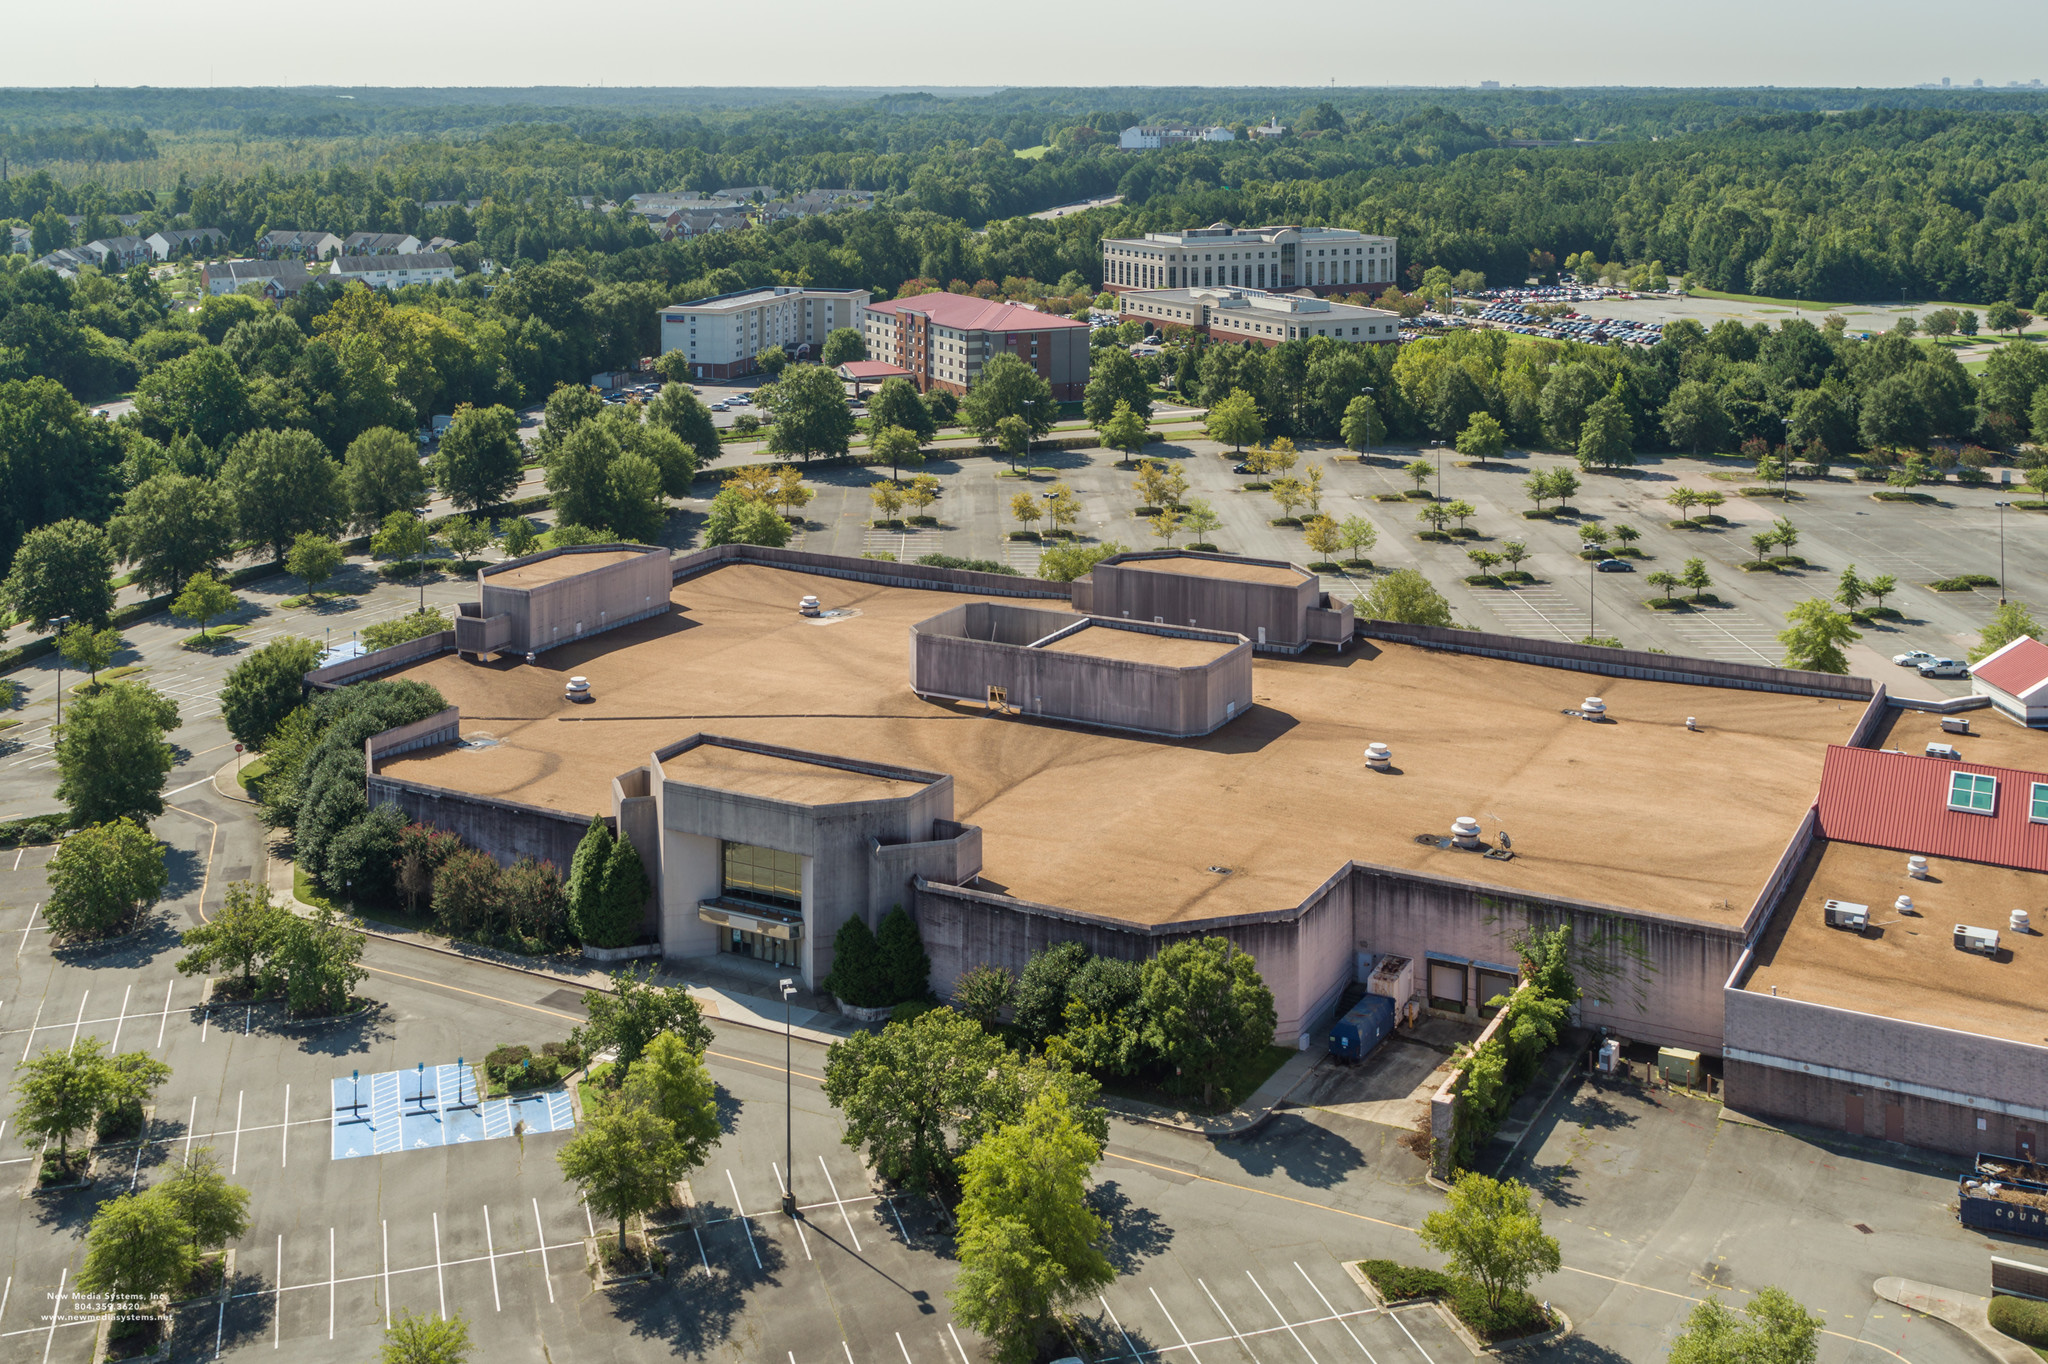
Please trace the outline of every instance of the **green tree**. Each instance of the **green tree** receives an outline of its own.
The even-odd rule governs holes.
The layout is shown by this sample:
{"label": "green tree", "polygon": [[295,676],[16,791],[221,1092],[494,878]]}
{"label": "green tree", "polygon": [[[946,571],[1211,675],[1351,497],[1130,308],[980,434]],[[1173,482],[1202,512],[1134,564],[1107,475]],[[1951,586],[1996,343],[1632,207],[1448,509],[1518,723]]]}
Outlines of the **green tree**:
{"label": "green tree", "polygon": [[1689,1314],[1681,1332],[1672,1343],[1668,1357],[1670,1364],[1814,1364],[1822,1323],[1781,1289],[1771,1285],[1758,1291],[1745,1306],[1741,1318],[1718,1297],[1704,1297]]}
{"label": "green tree", "polygon": [[581,525],[610,527],[614,510],[608,478],[611,468],[623,453],[618,441],[601,422],[583,422],[549,450],[545,460],[545,479],[559,520]]}
{"label": "green tree", "polygon": [[1022,416],[1011,415],[1000,418],[996,423],[995,440],[997,447],[1010,462],[1012,471],[1016,471],[1018,460],[1028,454],[1033,437],[1030,423]]}
{"label": "green tree", "polygon": [[703,1054],[713,1039],[700,1007],[684,987],[656,985],[652,971],[639,972],[629,969],[614,977],[613,992],[589,991],[582,997],[588,1020],[571,1032],[571,1041],[586,1054],[614,1048],[619,1074],[628,1074],[655,1036],[673,1032],[693,1054]]}
{"label": "green tree", "polygon": [[764,503],[748,497],[737,489],[726,488],[713,498],[703,529],[703,542],[706,546],[730,543],[758,544],[778,547],[787,543],[792,533],[789,522]]}
{"label": "green tree", "polygon": [[1584,417],[1576,453],[1582,467],[1588,469],[1611,468],[1632,464],[1633,429],[1626,407],[1618,396],[1610,393],[1591,405]]}
{"label": "green tree", "polygon": [[1051,430],[1057,413],[1049,385],[1026,361],[1005,352],[992,357],[983,364],[979,378],[962,403],[960,413],[964,425],[987,444],[996,441],[1001,420],[1012,415],[1022,419],[1036,438]]}
{"label": "green tree", "polygon": [[53,929],[70,937],[100,937],[118,932],[132,925],[141,910],[160,896],[169,879],[164,848],[145,827],[131,819],[123,818],[106,823],[89,825],[65,840],[48,867],[49,892],[42,914]]}
{"label": "green tree", "polygon": [[623,1084],[621,1095],[624,1102],[647,1109],[670,1127],[673,1146],[674,1180],[703,1164],[721,1135],[715,1084],[701,1058],[676,1033],[664,1032],[653,1038]]}
{"label": "green tree", "polygon": [[237,443],[221,468],[220,481],[233,506],[240,535],[271,551],[274,560],[281,561],[301,532],[325,533],[336,523],[341,506],[336,466],[316,437],[303,430],[257,431]]}
{"label": "green tree", "polygon": [[820,356],[822,364],[832,368],[850,361],[859,361],[868,358],[863,334],[859,329],[850,327],[832,329],[825,339]]}
{"label": "green tree", "polygon": [[1864,443],[1872,449],[1922,448],[1931,432],[1931,417],[1911,373],[1899,372],[1879,380],[1860,394],[1858,430]]}
{"label": "green tree", "polygon": [[1444,505],[1445,514],[1459,523],[1459,529],[1463,530],[1465,521],[1476,515],[1477,510],[1473,503],[1463,499],[1455,499]]}
{"label": "green tree", "polygon": [[1680,581],[1693,592],[1693,600],[1698,601],[1712,581],[1703,559],[1696,557],[1686,559],[1681,569]]}
{"label": "green tree", "polygon": [[304,674],[317,666],[322,648],[313,640],[287,636],[272,641],[241,660],[229,673],[220,692],[221,717],[235,739],[254,751],[263,749],[277,726],[300,704],[304,691]]}
{"label": "green tree", "polygon": [[565,1178],[577,1186],[592,1213],[617,1220],[620,1251],[626,1249],[627,1221],[665,1202],[678,1175],[680,1163],[672,1127],[649,1108],[610,1097],[597,1099],[577,1136],[563,1146],[556,1157]]}
{"label": "green tree", "polygon": [[814,455],[845,455],[856,427],[846,402],[844,385],[833,370],[817,365],[792,365],[758,395],[758,401],[775,417],[767,445],[768,452],[781,457],[800,456],[806,461]]}
{"label": "green tree", "polygon": [[210,1147],[200,1147],[180,1157],[167,1178],[151,1190],[166,1200],[191,1232],[190,1246],[195,1255],[206,1247],[220,1246],[247,1233],[249,1190],[230,1183],[219,1171],[217,1158]]}
{"label": "green tree", "polygon": [[870,438],[871,457],[874,461],[885,463],[892,469],[892,474],[900,481],[900,469],[906,465],[916,469],[925,462],[918,436],[902,427],[877,428]]}
{"label": "green tree", "polygon": [[1345,409],[1340,429],[1341,437],[1346,446],[1364,453],[1385,440],[1385,425],[1371,397],[1361,395],[1350,400]]}
{"label": "green tree", "polygon": [[863,918],[856,915],[848,918],[834,934],[832,966],[821,987],[843,1003],[858,1008],[876,1008],[893,1004],[876,937]]}
{"label": "green tree", "polygon": [[162,814],[161,786],[176,756],[162,736],[181,724],[176,703],[139,683],[113,682],[78,700],[57,732],[56,757],[60,780],[56,793],[68,803],[79,826],[107,823],[127,817],[146,819]]}
{"label": "green tree", "polygon": [[1048,547],[1041,552],[1037,574],[1041,579],[1054,582],[1070,582],[1085,575],[1098,563],[1113,556],[1129,552],[1127,546],[1112,541],[1093,545],[1057,545]]}
{"label": "green tree", "polygon": [[1663,431],[1672,445],[1696,455],[1725,448],[1729,437],[1729,423],[1718,393],[1713,386],[1698,380],[1687,380],[1676,386],[1661,412]]}
{"label": "green tree", "polygon": [[76,1280],[79,1290],[93,1296],[122,1295],[150,1301],[182,1287],[189,1279],[196,1260],[191,1241],[191,1229],[160,1189],[153,1188],[137,1193],[123,1193],[98,1207],[87,1232],[88,1250]]}
{"label": "green tree", "polygon": [[1081,507],[1078,496],[1064,482],[1056,482],[1046,494],[1045,516],[1051,531],[1055,534],[1065,531],[1080,515]]}
{"label": "green tree", "polygon": [[377,557],[397,561],[417,559],[425,556],[432,538],[424,520],[411,511],[397,510],[388,514],[381,526],[371,538],[371,553]]}
{"label": "green tree", "polygon": [[340,490],[350,527],[358,534],[372,533],[394,510],[410,512],[427,501],[427,474],[420,461],[417,443],[411,435],[388,427],[375,427],[358,436],[348,447],[340,476]]}
{"label": "green tree", "polygon": [[1868,590],[1866,585],[1857,574],[1855,566],[1852,562],[1845,567],[1838,581],[1834,600],[1852,614],[1863,600]]}
{"label": "green tree", "polygon": [[1271,992],[1260,977],[1252,957],[1219,936],[1174,943],[1143,964],[1141,1005],[1145,1043],[1171,1065],[1183,1082],[1198,1088],[1204,1105],[1211,1103],[1218,1085],[1272,1042],[1277,1021]]}
{"label": "green tree", "polygon": [[266,987],[282,984],[289,1013],[298,1017],[336,1015],[347,1012],[354,989],[368,974],[359,964],[364,937],[343,925],[332,911],[323,909],[314,918],[290,917],[266,963],[262,979]]}
{"label": "green tree", "polygon": [[770,345],[755,354],[755,369],[766,373],[773,379],[781,375],[790,363],[790,358],[786,350],[779,345]]}
{"label": "green tree", "polygon": [[1365,619],[1447,627],[1453,625],[1449,604],[1419,571],[1407,568],[1394,570],[1374,580],[1358,607],[1359,613]]}
{"label": "green tree", "polygon": [[1528,559],[1530,552],[1527,543],[1515,540],[1508,540],[1501,545],[1500,559],[1507,564],[1511,573],[1520,572],[1520,564]]}
{"label": "green tree", "polygon": [[235,609],[241,603],[232,588],[206,569],[193,574],[171,606],[171,615],[202,625],[202,634],[209,633],[212,620]]}
{"label": "green tree", "polygon": [[1418,510],[1417,518],[1428,523],[1434,532],[1441,533],[1451,518],[1451,513],[1447,505],[1431,502]]}
{"label": "green tree", "polygon": [[1416,490],[1421,490],[1436,473],[1436,467],[1431,461],[1419,458],[1404,466],[1403,471],[1415,485]]}
{"label": "green tree", "polygon": [[498,523],[500,544],[509,558],[520,558],[534,552],[539,537],[528,519],[520,514],[504,518]]}
{"label": "green tree", "polygon": [[[717,460],[722,444],[710,410],[685,384],[669,383],[647,406],[644,419],[649,426],[668,431],[680,440],[692,458],[692,470],[706,467]],[[687,495],[687,489],[669,488],[671,496]]]}
{"label": "green tree", "polygon": [[929,982],[930,962],[915,924],[901,905],[895,905],[882,919],[876,933],[879,966],[889,1005],[926,999],[930,996]]}
{"label": "green tree", "polygon": [[58,638],[58,654],[76,670],[87,671],[96,690],[96,671],[109,665],[123,645],[121,634],[113,628],[97,629],[83,621],[64,627]]}
{"label": "green tree", "polygon": [[2011,302],[2002,299],[1993,302],[1986,310],[1985,322],[1994,332],[2011,332],[2016,335],[2031,319]]}
{"label": "green tree", "polygon": [[[2040,638],[2041,628],[2025,604],[2015,601],[2008,601],[1998,605],[1980,635],[1980,642],[1969,652],[1969,662],[1977,662],[2021,637]],[[1874,593],[1877,582],[1873,581],[1869,586]]]}
{"label": "green tree", "polygon": [[449,425],[443,430],[430,463],[434,485],[459,509],[474,510],[503,503],[520,484],[524,451],[518,435],[519,421],[516,413],[501,404],[482,408],[465,404],[457,407]]}
{"label": "green tree", "polygon": [[239,970],[244,994],[254,992],[259,966],[276,950],[293,916],[286,907],[272,900],[268,886],[239,880],[229,885],[226,901],[207,922],[184,930],[179,941],[187,951],[175,964],[181,974],[198,975],[229,967]]}
{"label": "green tree", "polygon": [[1786,613],[1788,627],[1777,636],[1786,649],[1786,666],[1795,669],[1840,674],[1848,673],[1848,663],[1842,647],[1862,638],[1847,615],[1837,612],[1827,600],[1815,598],[1797,604]]}
{"label": "green tree", "polygon": [[69,1137],[85,1129],[119,1089],[119,1080],[99,1038],[86,1034],[66,1048],[49,1048],[18,1064],[12,1090],[19,1100],[14,1119],[17,1131],[56,1145],[59,1166],[67,1165]]}
{"label": "green tree", "polygon": [[1016,979],[1007,969],[983,963],[960,975],[955,983],[951,1001],[955,1008],[984,1027],[993,1030],[1002,1014],[1015,998]]}
{"label": "green tree", "polygon": [[936,434],[937,424],[930,409],[922,399],[909,379],[898,376],[886,380],[867,401],[870,431],[896,427],[909,431],[916,435],[921,444],[929,442]]}
{"label": "green tree", "polygon": [[1572,469],[1561,466],[1550,471],[1547,477],[1550,491],[1549,495],[1560,504],[1560,509],[1565,508],[1581,486],[1579,477]]}
{"label": "green tree", "polygon": [[[823,1092],[844,1119],[846,1145],[864,1150],[870,1164],[886,1179],[899,1180],[917,1192],[937,1192],[951,1186],[957,1152],[990,1126],[988,1115],[1002,1107],[1005,1090],[1014,1090],[1019,1060],[1003,1041],[963,1014],[941,1009],[924,1013],[905,1023],[890,1023],[878,1033],[859,1033],[828,1048]],[[949,1134],[956,1134],[961,1146],[949,1145]]]}
{"label": "green tree", "polygon": [[1469,458],[1481,461],[1497,458],[1505,448],[1506,434],[1499,422],[1484,410],[1473,413],[1463,430],[1457,434],[1455,447],[1459,453]]}
{"label": "green tree", "polygon": [[452,552],[460,559],[466,561],[471,559],[492,541],[491,525],[487,519],[476,519],[466,516],[458,515],[448,519],[441,530],[442,537]]}
{"label": "green tree", "polygon": [[1223,521],[1211,503],[1203,499],[1193,499],[1187,503],[1187,510],[1182,519],[1185,528],[1193,534],[1197,545],[1208,543],[1208,537],[1221,527]]}
{"label": "green tree", "polygon": [[1211,405],[1205,419],[1205,432],[1210,439],[1232,445],[1234,452],[1241,452],[1245,445],[1258,443],[1265,435],[1265,424],[1255,401],[1250,394],[1240,389],[1233,389],[1228,395]]}
{"label": "green tree", "polygon": [[380,1364],[466,1364],[472,1347],[465,1319],[459,1315],[446,1319],[414,1314],[408,1309],[402,1309],[388,1328],[379,1358]]}
{"label": "green tree", "polygon": [[1120,404],[1134,412],[1141,424],[1149,420],[1152,407],[1149,388],[1137,363],[1123,347],[1113,345],[1094,348],[1090,361],[1090,376],[1083,393],[1083,413],[1089,424],[1100,429],[1109,422]]}
{"label": "green tree", "polygon": [[36,634],[50,631],[53,618],[68,616],[72,621],[104,627],[113,610],[114,594],[111,582],[114,554],[107,533],[78,519],[65,519],[29,531],[22,539],[0,593]]}
{"label": "green tree", "polygon": [[1691,521],[1690,509],[1699,504],[1701,495],[1697,490],[1682,486],[1665,495],[1665,501],[1680,512],[1682,520]]}
{"label": "green tree", "polygon": [[1515,1180],[1499,1181],[1469,1170],[1459,1176],[1446,1197],[1446,1207],[1427,1215],[1417,1236],[1424,1246],[1448,1258],[1453,1273],[1478,1285],[1490,1312],[1498,1314],[1538,1276],[1557,1272],[1562,1262],[1557,1241],[1543,1232],[1540,1215],[1533,1209],[1529,1187]]}
{"label": "green tree", "polygon": [[319,588],[339,570],[346,559],[342,548],[333,538],[315,531],[300,531],[294,539],[284,560],[287,571],[302,580],[309,596],[317,595]]}
{"label": "green tree", "polygon": [[1144,446],[1149,433],[1146,418],[1126,403],[1119,401],[1112,414],[1100,426],[1101,438],[1106,445],[1124,452],[1133,459]]}
{"label": "green tree", "polygon": [[963,1196],[958,1209],[960,1277],[950,1295],[961,1318],[996,1344],[1004,1364],[1030,1364],[1039,1335],[1057,1310],[1115,1281],[1116,1270],[1099,1248],[1108,1228],[1088,1204],[1088,1176],[1101,1155],[1102,1143],[1080,1124],[1060,1093],[1051,1091],[1028,1102],[1021,1121],[998,1128],[962,1157]]}
{"label": "green tree", "polygon": [[1897,580],[1892,574],[1876,575],[1863,583],[1865,591],[1874,599],[1874,609],[1882,609],[1884,597],[1897,592]]}
{"label": "green tree", "polygon": [[[134,406],[145,431],[154,436],[190,435],[209,448],[217,449],[249,429],[251,421],[251,384],[222,350],[210,345],[166,363],[138,383]],[[225,299],[208,299],[209,304],[222,303]]]}
{"label": "green tree", "polygon": [[120,513],[108,525],[111,546],[124,561],[133,565],[137,583],[156,595],[172,592],[196,573],[210,571],[233,552],[233,513],[226,496],[212,481],[173,470],[155,474],[127,492]]}
{"label": "green tree", "polygon": [[539,441],[539,452],[544,460],[560,445],[584,425],[602,416],[604,409],[603,401],[595,390],[581,383],[558,383],[546,400]]}

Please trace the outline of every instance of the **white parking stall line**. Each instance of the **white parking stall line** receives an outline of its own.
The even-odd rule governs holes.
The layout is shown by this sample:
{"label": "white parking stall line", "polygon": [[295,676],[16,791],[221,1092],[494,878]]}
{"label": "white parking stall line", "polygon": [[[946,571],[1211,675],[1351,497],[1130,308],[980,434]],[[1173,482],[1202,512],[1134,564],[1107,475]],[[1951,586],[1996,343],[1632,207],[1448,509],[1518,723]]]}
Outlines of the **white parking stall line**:
{"label": "white parking stall line", "polygon": [[68,1270],[68,1266],[60,1270],[60,1283],[51,1303],[50,1314],[50,1324],[43,1355],[44,1364],[47,1364],[57,1327],[61,1319],[61,1302],[63,1298]]}
{"label": "white parking stall line", "polygon": [[83,1021],[86,1004],[92,991],[88,990],[82,995],[78,1015],[73,1027],[67,1048],[75,1048],[79,1031]]}
{"label": "white parking stall line", "polygon": [[[28,1058],[33,1042],[35,1028],[32,1023],[22,1054],[21,1061],[25,1063]],[[39,1000],[38,1007],[35,1017],[35,1023],[39,1023],[40,1017],[46,1000]]]}
{"label": "white parking stall line", "polygon": [[1368,1364],[1377,1364],[1376,1360],[1368,1348],[1337,1311],[1315,1282],[1298,1263],[1294,1261],[1294,1266],[1327,1309],[1366,1357]]}
{"label": "white parking stall line", "polygon": [[328,1283],[329,1291],[329,1310],[328,1337],[330,1341],[334,1338],[336,1298],[336,1278],[337,1270],[334,1226],[330,1226],[330,1271]]}
{"label": "white parking stall line", "polygon": [[[813,1261],[813,1257],[803,1225],[802,1213],[800,1208],[792,1218],[797,1230],[807,1261]],[[777,1165],[771,1161],[771,1168],[775,1174],[779,1189],[787,1200],[789,1190]]]}
{"label": "white parking stall line", "polygon": [[496,1270],[496,1258],[488,1205],[483,1205],[483,1212],[494,1300],[494,1311],[502,1311],[498,1278]]}
{"label": "white parking stall line", "polygon": [[[383,1297],[386,1332],[390,1330],[391,1318],[390,1267],[388,1245],[388,1220],[380,1220],[382,1238],[383,1256]],[[545,1253],[543,1249],[543,1262],[545,1265]]]}
{"label": "white parking stall line", "polygon": [[160,1016],[160,1028],[156,1046],[160,1050],[163,1046],[174,982],[168,982],[167,986],[164,1007]]}
{"label": "white parking stall line", "polygon": [[[547,1286],[550,1304],[554,1304],[555,1298],[551,1276],[546,1257],[546,1243],[536,1196],[533,1200],[533,1207],[536,1223],[536,1233],[544,1280]],[[706,1265],[708,1270],[708,1259]]]}
{"label": "white parking stall line", "polygon": [[288,1167],[288,1143],[290,1122],[289,1115],[290,1084],[286,1083],[284,1093],[284,1121],[280,1124],[281,1132],[281,1168]]}
{"label": "white parking stall line", "polygon": [[1286,1314],[1280,1310],[1263,1287],[1247,1268],[1247,1277],[1253,1284],[1265,1301],[1312,1364],[1320,1364],[1313,1352],[1308,1347],[1292,1324],[1288,1323]]}
{"label": "white parking stall line", "polygon": [[856,1230],[846,1209],[844,1201],[840,1199],[836,1184],[821,1154],[819,1161],[828,1181],[828,1185],[832,1190],[834,1201],[840,1212],[853,1242],[856,1253],[863,1253]]}
{"label": "white parking stall line", "polygon": [[435,1266],[440,1320],[447,1320],[445,1297],[445,1279],[438,1226],[438,1212],[433,1212],[432,1218],[435,1252]]}
{"label": "white parking stall line", "polygon": [[274,1350],[281,1348],[281,1299],[284,1283],[284,1267],[282,1259],[282,1233],[277,1236],[277,1276],[274,1291],[273,1319],[274,1323]]}
{"label": "white parking stall line", "polygon": [[244,1091],[238,1091],[237,1115],[235,1128],[233,1136],[233,1144],[231,1160],[231,1175],[236,1174],[238,1169],[239,1147],[241,1137]]}
{"label": "white parking stall line", "polygon": [[756,1262],[757,1270],[763,1268],[757,1247],[751,1234],[751,1227],[743,1208],[737,1190],[736,1183],[729,1168],[726,1172],[734,1199],[735,1208],[739,1215],[739,1219],[746,1233],[750,1249]]}
{"label": "white parking stall line", "polygon": [[1193,1364],[1200,1364],[1199,1356],[1177,1321],[1168,1310],[1156,1290],[1148,1287],[1148,1291],[1154,1299],[1160,1310],[1176,1333]]}
{"label": "white parking stall line", "polygon": [[1138,1364],[1142,1359],[1142,1355],[1103,1295],[1098,1295],[1098,1300],[1104,1311],[1123,1338],[1133,1364]]}
{"label": "white parking stall line", "polygon": [[1432,1358],[1401,1319],[1398,1312],[1393,1310],[1388,1310],[1385,1314],[1388,1318],[1394,1321],[1418,1352],[1428,1364],[1436,1364]]}
{"label": "white parking stall line", "polygon": [[907,1347],[903,1341],[900,1332],[894,1332],[906,1364],[915,1364],[908,1353]]}
{"label": "white parking stall line", "polygon": [[1263,1364],[1249,1342],[1239,1330],[1202,1279],[1197,1278],[1196,1282],[1202,1289],[1225,1324],[1255,1364]]}
{"label": "white parking stall line", "polygon": [[127,1008],[133,987],[131,982],[130,986],[125,987],[120,1016],[116,1021],[116,1028],[108,1052],[118,1054],[120,1033],[125,1022]]}

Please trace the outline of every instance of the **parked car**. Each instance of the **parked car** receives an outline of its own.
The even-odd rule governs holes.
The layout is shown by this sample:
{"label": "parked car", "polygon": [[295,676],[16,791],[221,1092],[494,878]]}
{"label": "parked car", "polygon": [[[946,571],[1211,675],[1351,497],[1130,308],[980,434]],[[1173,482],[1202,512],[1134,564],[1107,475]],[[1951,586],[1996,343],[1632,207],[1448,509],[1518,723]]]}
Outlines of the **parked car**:
{"label": "parked car", "polygon": [[1596,562],[1596,569],[1601,572],[1619,572],[1630,573],[1634,572],[1634,566],[1626,560],[1611,558]]}
{"label": "parked car", "polygon": [[724,412],[729,410],[729,404],[723,400],[714,402],[709,405],[709,410],[713,412]]}
{"label": "parked car", "polygon": [[1921,664],[1918,670],[1920,676],[1934,678],[1955,678],[1968,676],[1968,669],[1966,665],[1953,659],[1939,658]]}
{"label": "parked car", "polygon": [[1892,660],[1896,665],[1917,668],[1927,663],[1936,661],[1936,656],[1924,650],[1910,650],[1893,656]]}
{"label": "parked car", "polygon": [[1232,465],[1232,473],[1243,475],[1256,472],[1250,464],[1242,462]]}

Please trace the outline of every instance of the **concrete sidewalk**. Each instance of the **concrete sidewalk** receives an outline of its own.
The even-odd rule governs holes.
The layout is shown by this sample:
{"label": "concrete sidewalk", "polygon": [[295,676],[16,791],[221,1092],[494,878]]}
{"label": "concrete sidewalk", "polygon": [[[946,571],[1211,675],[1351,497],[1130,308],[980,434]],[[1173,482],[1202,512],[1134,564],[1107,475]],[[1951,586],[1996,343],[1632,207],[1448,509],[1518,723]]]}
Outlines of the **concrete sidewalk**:
{"label": "concrete sidewalk", "polygon": [[1104,1105],[1111,1113],[1130,1121],[1217,1138],[1248,1136],[1262,1127],[1326,1056],[1319,1048],[1293,1054],[1245,1101],[1223,1114],[1200,1115],[1135,1100],[1105,1096]]}
{"label": "concrete sidewalk", "polygon": [[1873,1292],[1878,1296],[1913,1311],[1942,1320],[1964,1332],[1993,1359],[2003,1364],[2040,1364],[2040,1357],[2030,1347],[1999,1332],[1989,1324],[1987,1313],[1989,1302],[1987,1297],[1897,1277],[1884,1277],[1873,1283]]}

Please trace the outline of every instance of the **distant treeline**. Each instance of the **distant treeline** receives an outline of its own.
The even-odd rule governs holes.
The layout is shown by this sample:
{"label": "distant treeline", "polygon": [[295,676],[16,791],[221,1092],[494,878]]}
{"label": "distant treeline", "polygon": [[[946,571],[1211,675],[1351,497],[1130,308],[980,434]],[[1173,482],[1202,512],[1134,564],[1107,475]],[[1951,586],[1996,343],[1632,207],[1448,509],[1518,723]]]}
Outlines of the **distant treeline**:
{"label": "distant treeline", "polygon": [[0,154],[12,168],[44,162],[124,162],[157,159],[159,152],[156,142],[141,126],[67,123],[0,127]]}

